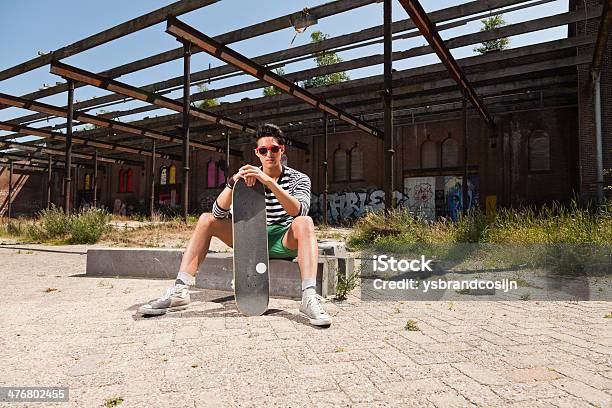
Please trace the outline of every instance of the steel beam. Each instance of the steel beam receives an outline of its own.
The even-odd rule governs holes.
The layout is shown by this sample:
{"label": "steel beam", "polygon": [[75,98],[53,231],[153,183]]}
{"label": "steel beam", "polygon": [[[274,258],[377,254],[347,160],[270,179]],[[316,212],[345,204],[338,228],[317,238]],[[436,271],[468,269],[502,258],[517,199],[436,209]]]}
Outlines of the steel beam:
{"label": "steel beam", "polygon": [[64,211],[66,215],[69,215],[71,211],[71,205],[70,201],[71,195],[71,179],[72,143],[72,133],[73,117],[74,109],[73,111],[74,95],[74,80],[68,80],[68,97],[67,128],[67,133],[65,145],[65,164],[66,162],[64,181]]}
{"label": "steel beam", "polygon": [[47,209],[51,209],[51,193],[52,173],[52,157],[53,156],[49,155],[48,160],[48,164],[47,191]]}
{"label": "steel beam", "polygon": [[9,159],[9,170],[8,201],[8,218],[12,218],[12,201],[13,185],[12,187],[13,172],[14,168],[13,167],[13,161]]}
{"label": "steel beam", "polygon": [[98,171],[98,151],[99,150],[95,149],[94,154],[94,167],[93,180],[89,181],[92,183],[93,187],[93,204],[94,208],[97,208],[97,193]]}
{"label": "steel beam", "polygon": [[[263,65],[299,57],[303,58],[307,55],[368,40],[382,36],[383,26],[376,26],[367,29],[328,39],[318,43],[312,43],[258,56],[254,60]],[[542,0],[536,3],[524,4],[527,0],[488,0],[487,2],[475,1],[435,11],[430,14],[431,19],[435,23],[456,19],[463,16],[492,11],[498,8],[519,4],[521,5],[503,11],[507,12],[514,11],[555,0]],[[206,79],[211,79],[236,72],[235,68],[229,64],[197,72],[192,74],[192,81],[200,81]],[[156,93],[173,87],[180,86],[182,79],[181,76],[147,85],[142,88]],[[122,100],[116,95],[107,95],[75,104],[76,109],[80,109]],[[242,28],[238,36],[228,33],[214,38],[224,44],[250,38],[249,30],[254,26]],[[38,99],[65,91],[65,84],[63,84],[22,96],[27,99]],[[392,24],[393,34],[415,28],[411,20],[407,19]],[[31,115],[15,119],[19,124],[42,118],[42,115]],[[326,11],[315,7],[309,10],[320,18],[331,15],[331,11]],[[119,72],[122,67],[118,67],[100,74],[106,76],[116,76],[115,71]],[[448,24],[440,25],[439,29],[453,28],[459,22],[455,21]],[[403,34],[402,38],[412,37],[415,33]],[[269,30],[272,24],[257,24],[265,26]],[[479,19],[483,16],[476,16],[475,19]],[[290,20],[290,16],[286,16],[286,20]]]}
{"label": "steel beam", "polygon": [[154,214],[154,204],[155,190],[156,172],[157,174],[155,162],[156,152],[155,154],[156,146],[156,142],[154,139],[152,142],[151,166],[151,176],[150,195],[149,212],[152,222],[152,218]]}
{"label": "steel beam", "polygon": [[606,48],[612,23],[612,0],[603,0],[604,3],[600,20],[597,38],[595,45],[591,67],[592,82],[595,82],[597,76],[601,70],[603,63]]}
{"label": "steel beam", "polygon": [[[157,139],[179,144],[183,143],[182,139],[169,134],[140,127],[96,116],[78,112],[74,112],[74,120],[91,124],[107,128],[153,139]],[[68,111],[58,107],[39,102],[32,101],[2,93],[0,93],[0,104],[4,104],[25,109],[52,114],[61,117],[67,117]],[[204,143],[194,142],[191,144],[198,149],[219,152],[224,150],[215,146]],[[91,141],[87,140],[86,144],[93,145],[98,142]],[[235,151],[234,154],[242,156],[240,151]],[[33,129],[31,128],[20,127],[23,129]]]}
{"label": "steel beam", "polygon": [[187,222],[189,202],[189,178],[190,170],[189,163],[190,149],[189,145],[190,129],[190,112],[191,108],[190,97],[191,43],[184,43],[184,58],[183,56],[184,68],[183,97],[182,120],[183,142],[183,211],[183,218],[184,222]]}
{"label": "steel beam", "polygon": [[[214,37],[222,43],[232,43],[287,28],[291,27],[295,19],[303,15],[303,10],[281,16],[246,27],[242,27],[236,30]],[[178,48],[132,62],[104,71],[101,75],[114,78],[181,58],[182,54],[182,48]],[[309,9],[309,13],[315,16],[319,19],[331,16],[376,2],[377,0],[339,0],[313,7]],[[24,95],[29,99],[37,99],[63,92],[67,90],[66,83],[44,90]],[[164,13],[162,20],[157,20],[156,23],[165,19],[170,15],[179,16],[182,10],[172,11]],[[136,27],[145,16],[123,23]],[[59,59],[64,58],[58,55],[59,58],[46,59],[42,66],[46,65],[53,59]],[[179,2],[187,5],[192,4],[193,0]],[[205,2],[198,6],[194,8],[203,7]],[[195,52],[200,52],[196,48]]]}
{"label": "steel beam", "polygon": [[[33,164],[25,164],[13,163],[13,166],[14,170],[35,171],[44,171],[44,168]],[[10,163],[9,165],[10,160],[0,157],[0,167],[6,168],[10,168]]]}
{"label": "steel beam", "polygon": [[323,166],[324,180],[323,203],[323,221],[325,225],[329,225],[328,214],[328,191],[329,187],[328,170],[328,124],[329,122],[327,113],[324,113],[324,128],[323,141],[324,157]]}
{"label": "steel beam", "polygon": [[[57,61],[51,63],[51,73],[77,81],[83,82],[96,87],[127,96],[156,105],[162,108],[173,110],[180,113],[184,111],[183,104],[172,99],[125,84]],[[191,116],[248,133],[255,133],[255,128],[232,119],[207,111],[197,108],[192,107],[189,112]]]}
{"label": "steel beam", "polygon": [[472,104],[489,126],[494,127],[494,122],[487,109],[478,96],[459,65],[454,58],[444,43],[427,14],[420,4],[418,0],[399,0],[400,3],[419,29],[421,33],[446,67],[450,75],[457,83],[469,99]]}
{"label": "steel beam", "polygon": [[159,23],[165,20],[168,15],[180,15],[217,2],[218,0],[181,0],[108,29],[67,46],[61,48],[47,54],[42,55],[24,63],[19,64],[10,68],[0,71],[0,81],[7,79],[12,77],[44,66],[48,64],[53,60],[63,59],[116,39]]}
{"label": "steel beam", "polygon": [[300,100],[337,118],[361,130],[378,138],[382,138],[382,132],[363,121],[329,103],[270,70],[202,33],[173,17],[169,17],[166,31],[180,40],[190,42],[199,47],[209,54],[218,58],[225,62],[235,66],[245,72],[270,84]]}
{"label": "steel beam", "polygon": [[395,198],[393,192],[395,187],[394,156],[395,150],[393,124],[393,90],[392,67],[392,0],[384,0],[383,14],[384,26],[384,67],[383,71],[384,81],[384,87],[382,95],[382,99],[384,110],[384,178],[383,182],[385,195],[385,204],[386,208],[396,208]]}
{"label": "steel beam", "polygon": [[467,99],[465,94],[462,99],[462,142],[463,146],[462,151],[463,164],[462,187],[462,212],[464,216],[468,214],[468,199],[469,201],[468,192],[468,144],[467,133],[468,127],[467,104]]}
{"label": "steel beam", "polygon": [[[94,140],[76,137],[73,136],[72,141],[75,145],[76,144],[120,152],[132,154],[140,156],[147,156],[151,154],[150,152],[144,149],[140,149],[125,145],[113,143],[101,142]],[[46,139],[56,140],[66,142],[66,135],[58,132],[54,132],[20,125],[15,125],[5,122],[0,121],[0,130],[11,131],[27,135],[37,136]],[[158,157],[175,160],[179,160],[178,156],[166,154],[158,154]]]}
{"label": "steel beam", "polygon": [[[38,146],[32,146],[26,143],[12,142],[0,141],[0,149],[12,148],[24,151],[36,152],[40,152],[56,156],[59,155],[65,156],[65,150]],[[99,161],[103,162],[121,164],[125,164],[142,167],[142,163],[112,158],[104,156],[99,156]],[[72,153],[73,157],[89,160],[92,160],[93,156],[88,154],[76,153]]]}
{"label": "steel beam", "polygon": [[227,178],[232,176],[230,162],[230,144],[231,130],[228,128],[226,128],[225,136],[226,150],[226,167],[225,171],[226,180],[227,182]]}

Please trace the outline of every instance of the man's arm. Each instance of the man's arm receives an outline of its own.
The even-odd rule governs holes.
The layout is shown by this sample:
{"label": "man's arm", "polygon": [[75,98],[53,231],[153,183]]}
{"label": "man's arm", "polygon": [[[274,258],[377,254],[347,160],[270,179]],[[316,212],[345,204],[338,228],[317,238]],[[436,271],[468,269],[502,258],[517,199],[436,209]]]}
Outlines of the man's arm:
{"label": "man's arm", "polygon": [[286,212],[291,216],[296,217],[300,215],[301,203],[287,191],[282,188],[272,179],[270,184],[267,186],[272,192]]}

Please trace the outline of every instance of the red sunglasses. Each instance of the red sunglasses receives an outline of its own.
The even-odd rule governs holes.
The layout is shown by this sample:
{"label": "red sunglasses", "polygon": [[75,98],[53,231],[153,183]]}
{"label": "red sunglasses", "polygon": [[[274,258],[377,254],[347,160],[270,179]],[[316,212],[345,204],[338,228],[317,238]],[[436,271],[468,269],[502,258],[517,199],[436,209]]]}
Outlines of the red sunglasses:
{"label": "red sunglasses", "polygon": [[272,145],[270,146],[261,146],[255,149],[255,151],[264,156],[267,155],[268,151],[275,154],[276,153],[280,153],[278,152],[282,150],[280,149],[284,149],[284,145]]}

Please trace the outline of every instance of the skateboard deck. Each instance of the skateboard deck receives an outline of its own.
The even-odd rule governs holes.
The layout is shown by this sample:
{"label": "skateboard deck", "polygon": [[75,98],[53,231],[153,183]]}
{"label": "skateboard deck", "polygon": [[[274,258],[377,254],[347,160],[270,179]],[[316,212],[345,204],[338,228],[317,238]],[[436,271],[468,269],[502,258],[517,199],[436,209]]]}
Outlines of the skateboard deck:
{"label": "skateboard deck", "polygon": [[233,223],[233,240],[234,256],[233,260],[234,280],[234,292],[238,310],[246,316],[257,316],[262,314],[266,311],[269,300],[269,273],[268,243],[266,225],[266,207],[264,186],[259,181],[252,187],[248,187],[243,180],[239,180],[234,186],[232,203],[233,209],[232,219]]}

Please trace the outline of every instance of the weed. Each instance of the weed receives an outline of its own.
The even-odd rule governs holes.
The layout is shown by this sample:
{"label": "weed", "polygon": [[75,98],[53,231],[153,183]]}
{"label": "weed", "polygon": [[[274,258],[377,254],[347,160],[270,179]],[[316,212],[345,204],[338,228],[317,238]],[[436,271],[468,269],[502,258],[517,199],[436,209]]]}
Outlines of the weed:
{"label": "weed", "polygon": [[522,295],[521,294],[520,299],[524,301],[528,301],[529,300],[531,295],[529,294],[531,293],[526,293]]}
{"label": "weed", "polygon": [[336,288],[336,292],[335,299],[341,301],[347,299],[349,293],[357,287],[359,280],[360,272],[356,271],[351,274],[347,277],[343,275],[339,274]]}
{"label": "weed", "polygon": [[604,314],[604,318],[612,318],[612,312],[607,313],[605,316]]}
{"label": "weed", "polygon": [[411,319],[410,321],[409,319],[404,327],[405,330],[410,331],[420,331],[416,321]]}
{"label": "weed", "polygon": [[124,401],[125,400],[121,397],[115,397],[107,399],[106,399],[104,404],[105,408],[110,408],[115,407],[122,404]]}

